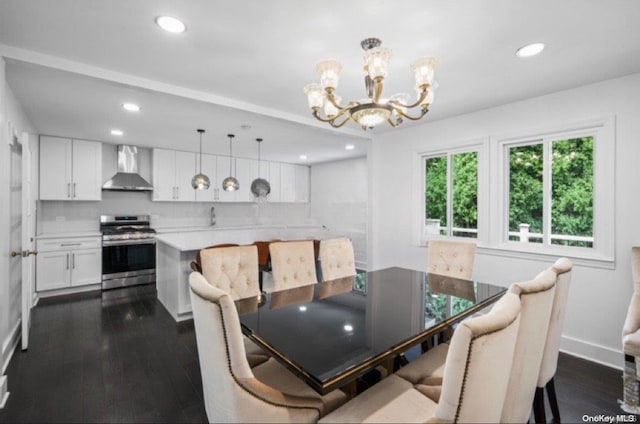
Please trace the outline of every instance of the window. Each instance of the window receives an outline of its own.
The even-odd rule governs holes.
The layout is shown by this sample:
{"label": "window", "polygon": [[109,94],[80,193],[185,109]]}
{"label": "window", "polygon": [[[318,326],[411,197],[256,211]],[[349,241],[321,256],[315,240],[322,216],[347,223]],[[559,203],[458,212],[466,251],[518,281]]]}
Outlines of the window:
{"label": "window", "polygon": [[594,243],[594,135],[587,133],[568,137],[561,135],[548,136],[538,140],[506,145],[508,166],[508,240],[540,244],[592,248]]}
{"label": "window", "polygon": [[423,234],[425,239],[431,235],[437,235],[476,238],[478,237],[478,151],[466,151],[464,152],[452,152],[436,155],[423,156],[424,182],[424,221]]}

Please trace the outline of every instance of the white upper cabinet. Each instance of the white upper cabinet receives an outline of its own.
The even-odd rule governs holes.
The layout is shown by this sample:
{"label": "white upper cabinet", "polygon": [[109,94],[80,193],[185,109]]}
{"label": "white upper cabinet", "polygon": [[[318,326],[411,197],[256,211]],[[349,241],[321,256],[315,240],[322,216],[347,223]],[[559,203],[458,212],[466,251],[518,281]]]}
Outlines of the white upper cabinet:
{"label": "white upper cabinet", "polygon": [[160,149],[153,149],[153,183],[154,187],[153,196],[153,200],[160,201],[195,201],[195,191],[191,185],[191,180],[195,174],[196,170],[196,157],[195,153]]}
{"label": "white upper cabinet", "polygon": [[284,163],[281,163],[280,183],[281,185],[280,202],[295,202],[296,190],[295,191],[296,181],[295,183],[296,175],[296,165]]}
{"label": "white upper cabinet", "polygon": [[250,202],[254,201],[254,197],[251,191],[251,184],[258,176],[258,161],[251,159],[237,158],[236,163],[237,171],[236,175],[241,187],[236,194],[236,202]]}
{"label": "white upper cabinet", "polygon": [[281,202],[281,174],[280,176],[281,168],[281,164],[277,162],[269,162],[269,169],[268,180],[270,183],[271,191],[268,197],[268,202]]}
{"label": "white upper cabinet", "polygon": [[101,200],[102,172],[102,143],[56,137],[40,136],[40,200]]}
{"label": "white upper cabinet", "polygon": [[303,165],[295,165],[295,202],[300,202],[305,203],[309,202],[310,182],[310,167]]}

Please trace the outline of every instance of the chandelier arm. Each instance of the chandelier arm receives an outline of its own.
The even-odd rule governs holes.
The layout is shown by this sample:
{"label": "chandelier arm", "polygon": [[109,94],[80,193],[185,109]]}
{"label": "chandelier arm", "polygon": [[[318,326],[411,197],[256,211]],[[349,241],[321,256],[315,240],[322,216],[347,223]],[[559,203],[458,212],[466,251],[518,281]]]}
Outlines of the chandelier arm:
{"label": "chandelier arm", "polygon": [[349,114],[341,123],[337,124],[335,124],[335,117],[333,120],[329,121],[330,125],[334,128],[340,128],[345,125],[345,124],[351,120],[351,116]]}
{"label": "chandelier arm", "polygon": [[322,122],[326,122],[330,123],[334,121],[335,121],[335,119],[340,117],[346,113],[349,109],[344,108],[346,109],[343,110],[337,115],[331,118],[325,118],[321,117],[317,109],[314,109],[312,113],[315,118]]}
{"label": "chandelier arm", "polygon": [[406,105],[394,99],[393,100],[389,100],[389,103],[393,104],[395,106],[402,107],[407,109],[411,109],[416,107],[420,105],[423,100],[427,97],[428,93],[429,86],[427,84],[424,89],[422,91],[420,97],[415,103],[408,105]]}
{"label": "chandelier arm", "polygon": [[390,119],[392,118],[388,118],[387,121],[393,128],[395,128],[399,125],[395,123]]}
{"label": "chandelier arm", "polygon": [[396,108],[394,108],[395,112],[401,116],[408,119],[413,121],[417,121],[423,117],[428,111],[428,105],[421,109],[421,113],[419,116],[415,117],[408,115],[401,110]]}
{"label": "chandelier arm", "polygon": [[335,98],[332,92],[331,91],[327,91],[327,95],[326,97],[329,102],[341,112],[348,110],[353,107],[356,106],[360,105],[360,103],[355,101],[352,101],[348,104],[343,107],[344,106],[341,106],[335,102]]}

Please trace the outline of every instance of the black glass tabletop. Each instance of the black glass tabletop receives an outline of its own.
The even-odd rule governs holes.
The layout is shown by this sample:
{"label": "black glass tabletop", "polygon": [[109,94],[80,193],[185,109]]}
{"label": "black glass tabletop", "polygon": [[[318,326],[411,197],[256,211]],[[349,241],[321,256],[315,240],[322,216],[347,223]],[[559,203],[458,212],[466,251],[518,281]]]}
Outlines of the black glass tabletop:
{"label": "black glass tabletop", "polygon": [[489,284],[447,277],[396,267],[366,273],[363,277],[336,280],[263,295],[236,302],[244,333],[263,347],[320,393],[326,393],[347,383],[387,360],[432,336],[448,326],[493,303],[505,292],[505,288]]}

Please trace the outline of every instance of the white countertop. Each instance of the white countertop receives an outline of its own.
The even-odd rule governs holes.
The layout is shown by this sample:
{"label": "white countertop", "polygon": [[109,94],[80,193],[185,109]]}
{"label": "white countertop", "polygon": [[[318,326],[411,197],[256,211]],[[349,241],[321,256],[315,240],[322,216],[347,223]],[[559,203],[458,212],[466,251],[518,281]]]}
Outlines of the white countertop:
{"label": "white countertop", "polygon": [[177,228],[171,232],[164,232],[168,229],[157,229],[156,241],[170,246],[180,251],[190,251],[199,250],[211,245],[224,243],[249,244],[259,240],[316,238],[321,239],[329,236],[328,230],[319,225],[313,224],[305,225],[260,225],[225,227],[210,226],[206,227]]}
{"label": "white countertop", "polygon": [[96,230],[96,231],[73,232],[55,233],[45,233],[37,235],[35,239],[42,240],[48,239],[67,238],[92,237],[100,237],[102,236],[101,232]]}

